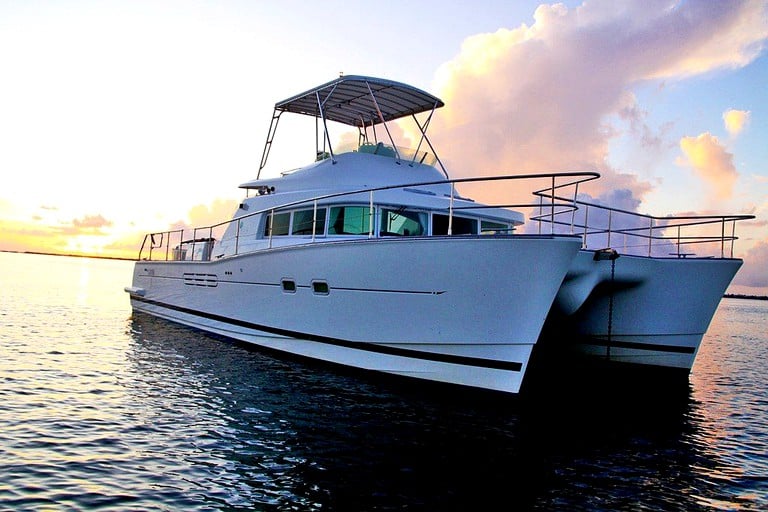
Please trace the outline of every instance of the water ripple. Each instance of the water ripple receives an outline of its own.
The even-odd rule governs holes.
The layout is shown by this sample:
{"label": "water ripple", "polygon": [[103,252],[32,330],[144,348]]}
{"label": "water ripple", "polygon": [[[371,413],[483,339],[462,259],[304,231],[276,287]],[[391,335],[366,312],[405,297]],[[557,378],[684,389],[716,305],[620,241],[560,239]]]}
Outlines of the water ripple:
{"label": "water ripple", "polygon": [[279,358],[153,318],[131,314],[121,288],[130,281],[130,263],[0,254],[4,290],[0,335],[0,510],[218,511],[257,510],[465,510],[515,508],[547,511],[558,510],[758,510],[768,508],[768,403],[764,362],[768,347],[766,305],[747,301],[724,301],[705,340],[688,388],[679,393],[588,387],[575,382],[553,394],[529,400],[515,400],[363,375],[335,368]]}

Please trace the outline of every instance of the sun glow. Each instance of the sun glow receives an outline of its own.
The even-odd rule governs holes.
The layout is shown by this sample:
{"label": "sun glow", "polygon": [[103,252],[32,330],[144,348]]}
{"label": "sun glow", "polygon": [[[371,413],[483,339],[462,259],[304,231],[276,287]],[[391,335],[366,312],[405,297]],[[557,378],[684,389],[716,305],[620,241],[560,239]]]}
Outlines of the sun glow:
{"label": "sun glow", "polygon": [[[236,185],[255,178],[274,102],[333,78],[337,71],[395,79],[418,86],[446,101],[429,126],[430,139],[451,177],[574,170],[600,172],[602,177],[584,192],[596,197],[626,190],[645,212],[658,215],[703,208],[734,213],[756,213],[763,217],[740,232],[739,250],[761,260],[744,262],[746,267],[765,268],[764,252],[748,252],[758,242],[768,242],[764,221],[766,189],[765,114],[768,109],[764,90],[768,25],[764,1],[672,2],[673,7],[636,0],[623,1],[619,9],[609,2],[491,2],[479,10],[466,2],[442,10],[407,4],[409,11],[429,11],[432,22],[419,31],[423,41],[439,40],[441,44],[418,44],[391,17],[379,16],[359,28],[359,16],[368,14],[364,5],[349,6],[317,25],[319,7],[305,5],[298,15],[287,3],[273,2],[72,2],[0,2],[0,175],[0,250],[93,254],[135,258],[145,233],[226,221],[244,194]],[[299,149],[307,140],[314,150],[314,126],[305,132],[284,115],[264,178],[309,162],[314,156]],[[350,51],[350,41],[368,38],[372,30],[391,34],[372,60],[369,51]]]}

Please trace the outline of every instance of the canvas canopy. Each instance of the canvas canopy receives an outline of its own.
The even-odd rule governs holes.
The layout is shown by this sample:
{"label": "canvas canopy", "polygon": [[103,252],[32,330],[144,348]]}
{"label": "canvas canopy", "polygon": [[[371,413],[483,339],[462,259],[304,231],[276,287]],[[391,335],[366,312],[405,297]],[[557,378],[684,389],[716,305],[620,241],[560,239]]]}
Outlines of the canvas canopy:
{"label": "canvas canopy", "polygon": [[444,103],[438,98],[417,88],[398,82],[379,78],[349,75],[341,77],[275,104],[275,111],[301,114],[318,117],[360,128],[370,126],[442,107]]}

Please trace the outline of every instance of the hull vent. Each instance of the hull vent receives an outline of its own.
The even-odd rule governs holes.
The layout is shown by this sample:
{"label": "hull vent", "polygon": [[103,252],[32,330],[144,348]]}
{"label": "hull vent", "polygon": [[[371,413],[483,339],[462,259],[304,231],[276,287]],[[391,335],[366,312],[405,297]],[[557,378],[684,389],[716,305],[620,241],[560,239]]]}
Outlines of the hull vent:
{"label": "hull vent", "polygon": [[195,286],[210,287],[214,287],[218,286],[218,280],[217,275],[213,274],[193,273],[184,273],[183,277],[185,285]]}

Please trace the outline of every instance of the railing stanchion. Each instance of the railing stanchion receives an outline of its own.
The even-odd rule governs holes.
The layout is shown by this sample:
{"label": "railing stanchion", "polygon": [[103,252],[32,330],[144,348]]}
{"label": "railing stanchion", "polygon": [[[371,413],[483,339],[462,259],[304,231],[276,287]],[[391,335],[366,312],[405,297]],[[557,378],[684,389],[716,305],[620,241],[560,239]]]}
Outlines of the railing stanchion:
{"label": "railing stanchion", "polygon": [[555,177],[554,174],[551,178],[551,200],[550,223],[551,221],[550,228],[550,234],[554,234],[554,221],[555,199]]}
{"label": "railing stanchion", "polygon": [[570,231],[571,235],[575,234],[574,231],[575,216],[577,208],[576,198],[577,199],[579,183],[577,182],[575,185],[575,189],[572,202],[572,211]]}
{"label": "railing stanchion", "polygon": [[236,226],[235,245],[235,249],[234,253],[235,255],[239,254],[239,242],[240,234],[241,220],[237,219],[236,222]]}
{"label": "railing stanchion", "polygon": [[725,232],[725,225],[726,221],[724,216],[722,219],[721,226],[721,259],[724,258],[724,252]]}
{"label": "railing stanchion", "polygon": [[213,229],[213,225],[209,229],[209,234],[207,243],[208,245],[206,250],[205,247],[202,255],[204,261],[210,260],[212,253],[213,255],[214,244]]}
{"label": "railing stanchion", "polygon": [[273,208],[271,211],[270,209],[269,227],[269,231],[268,248],[272,248],[273,227],[274,219],[274,214],[275,210]]}
{"label": "railing stanchion", "polygon": [[538,234],[540,235],[541,233],[542,214],[543,212],[543,198],[540,194],[539,199],[539,212],[537,216],[537,220]]}
{"label": "railing stanchion", "polygon": [[451,181],[451,188],[449,206],[449,214],[447,234],[450,236],[452,235],[453,209],[454,207],[454,194],[455,184]]}
{"label": "railing stanchion", "polygon": [[317,213],[317,209],[318,203],[316,198],[313,202],[313,213],[312,234],[312,242],[314,242],[316,237],[316,233]]}
{"label": "railing stanchion", "polygon": [[654,228],[654,220],[652,217],[650,220],[649,226],[649,230],[648,253],[648,257],[651,257],[652,255],[653,232]]}
{"label": "railing stanchion", "polygon": [[613,211],[609,210],[608,222],[607,237],[607,243],[606,247],[611,249],[611,244],[612,222],[612,215]]}
{"label": "railing stanchion", "polygon": [[588,226],[588,221],[589,205],[586,205],[585,210],[584,228],[583,237],[583,249],[587,249],[588,245],[587,246]]}
{"label": "railing stanchion", "polygon": [[368,237],[373,239],[373,227],[375,218],[374,217],[374,192],[375,191],[371,190],[369,196],[370,194],[369,205],[369,230]]}

